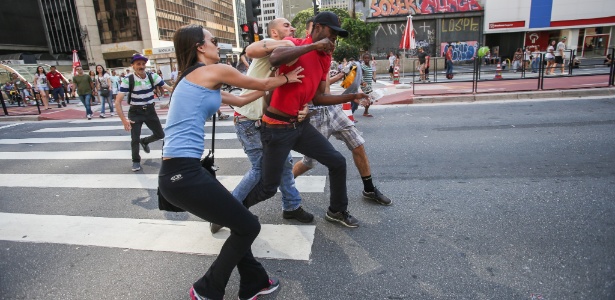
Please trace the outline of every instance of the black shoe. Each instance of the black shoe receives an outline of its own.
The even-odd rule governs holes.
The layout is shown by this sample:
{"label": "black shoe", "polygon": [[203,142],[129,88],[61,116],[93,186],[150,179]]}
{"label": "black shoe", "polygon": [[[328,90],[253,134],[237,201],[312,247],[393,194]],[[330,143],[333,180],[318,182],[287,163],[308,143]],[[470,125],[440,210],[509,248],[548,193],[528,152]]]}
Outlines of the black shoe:
{"label": "black shoe", "polygon": [[63,101],[62,104],[63,107],[66,107],[67,106],[66,102]]}
{"label": "black shoe", "polygon": [[141,138],[140,142],[140,146],[141,145],[145,153],[150,153],[150,148],[148,144],[144,143],[144,142]]}
{"label": "black shoe", "polygon": [[359,227],[358,220],[351,216],[348,211],[345,211],[334,213],[329,210],[328,210],[325,216],[326,220],[330,221],[331,222],[337,222],[347,227],[354,228]]}
{"label": "black shoe", "polygon": [[259,295],[266,295],[271,293],[275,291],[280,285],[280,283],[278,279],[274,277],[270,277],[269,280],[269,286],[265,288],[264,288],[255,294],[254,296],[247,298],[238,297],[239,300],[255,300],[257,299]]}
{"label": "black shoe", "polygon": [[58,108],[62,108],[62,105],[58,102],[57,106]]}
{"label": "black shoe", "polygon": [[389,198],[384,195],[375,187],[374,188],[374,192],[367,192],[363,191],[363,197],[366,199],[371,200],[379,204],[388,206],[392,204],[392,202]]}
{"label": "black shoe", "polygon": [[312,222],[314,218],[313,214],[310,213],[302,209],[301,205],[300,207],[295,210],[289,211],[283,211],[283,218],[286,219],[295,219],[303,223],[310,223]]}
{"label": "black shoe", "polygon": [[210,231],[213,235],[214,234],[221,230],[224,226],[219,225],[214,223],[210,223]]}

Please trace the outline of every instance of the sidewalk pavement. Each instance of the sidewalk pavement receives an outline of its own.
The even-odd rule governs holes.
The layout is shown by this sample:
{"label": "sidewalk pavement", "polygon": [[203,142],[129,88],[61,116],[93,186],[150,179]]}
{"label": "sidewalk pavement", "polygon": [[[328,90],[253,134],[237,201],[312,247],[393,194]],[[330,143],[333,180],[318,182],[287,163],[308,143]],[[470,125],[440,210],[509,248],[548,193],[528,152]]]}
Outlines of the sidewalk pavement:
{"label": "sidewalk pavement", "polygon": [[[450,83],[456,82],[420,83],[414,85],[415,92],[423,93],[423,95],[414,95],[412,91],[412,84],[393,84],[387,75],[379,75],[373,86],[374,90],[379,89],[385,94],[382,98],[377,100],[374,105],[418,104],[427,103],[464,102],[510,100],[549,99],[593,97],[615,96],[615,87],[567,89],[555,89],[540,91],[519,92],[515,91],[500,91],[492,93],[482,93],[474,94],[466,92]],[[58,120],[85,119],[85,109],[78,99],[71,99],[67,107],[57,108],[55,103],[50,104],[51,110],[42,110],[39,116],[36,106],[20,107],[10,107],[8,116],[0,116],[0,122]],[[166,115],[168,111],[166,105],[169,100],[168,96],[156,101],[158,115]],[[234,111],[228,105],[223,105],[220,110],[224,113],[231,115]],[[96,105],[91,107],[94,112],[93,118],[99,118],[100,105]],[[343,92],[341,88],[332,86],[332,94],[339,94]],[[124,101],[123,110],[126,115],[129,107]],[[120,118],[116,116],[109,116],[109,111],[107,106],[107,118]],[[403,82],[408,82],[407,77]],[[455,91],[460,91],[456,95]]]}

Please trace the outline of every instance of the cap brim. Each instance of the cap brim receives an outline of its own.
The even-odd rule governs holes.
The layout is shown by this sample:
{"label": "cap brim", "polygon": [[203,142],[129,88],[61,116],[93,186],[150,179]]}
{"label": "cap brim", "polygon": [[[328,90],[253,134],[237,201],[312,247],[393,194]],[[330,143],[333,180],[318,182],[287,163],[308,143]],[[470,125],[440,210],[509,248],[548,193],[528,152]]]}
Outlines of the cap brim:
{"label": "cap brim", "polygon": [[339,27],[326,25],[329,27],[333,30],[337,32],[337,35],[343,38],[345,38],[349,36],[349,32]]}
{"label": "cap brim", "polygon": [[137,58],[139,59],[135,59],[131,61],[131,64],[139,60],[142,60],[146,62],[149,60],[146,58]]}

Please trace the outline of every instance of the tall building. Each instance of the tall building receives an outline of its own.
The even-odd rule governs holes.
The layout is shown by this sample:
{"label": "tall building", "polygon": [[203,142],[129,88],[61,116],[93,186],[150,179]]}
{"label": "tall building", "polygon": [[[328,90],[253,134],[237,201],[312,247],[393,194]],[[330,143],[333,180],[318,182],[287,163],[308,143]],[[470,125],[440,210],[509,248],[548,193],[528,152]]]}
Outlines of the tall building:
{"label": "tall building", "polygon": [[337,8],[346,10],[350,10],[351,9],[351,5],[353,0],[320,0],[321,6],[321,8]]}
{"label": "tall building", "polygon": [[259,23],[263,29],[263,35],[267,38],[267,24],[272,20],[284,16],[284,8],[282,0],[261,0],[261,15],[259,19]]}

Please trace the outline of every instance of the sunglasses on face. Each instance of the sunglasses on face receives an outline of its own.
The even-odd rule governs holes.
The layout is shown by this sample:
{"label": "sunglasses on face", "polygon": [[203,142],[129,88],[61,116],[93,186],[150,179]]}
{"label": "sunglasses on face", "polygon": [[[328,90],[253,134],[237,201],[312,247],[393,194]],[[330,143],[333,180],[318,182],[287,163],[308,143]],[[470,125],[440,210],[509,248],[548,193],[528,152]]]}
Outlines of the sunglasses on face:
{"label": "sunglasses on face", "polygon": [[[217,47],[218,45],[218,39],[216,37],[212,37],[210,40],[210,41],[213,45]],[[204,39],[201,41],[200,41],[198,45],[200,45],[205,44],[206,40]]]}

